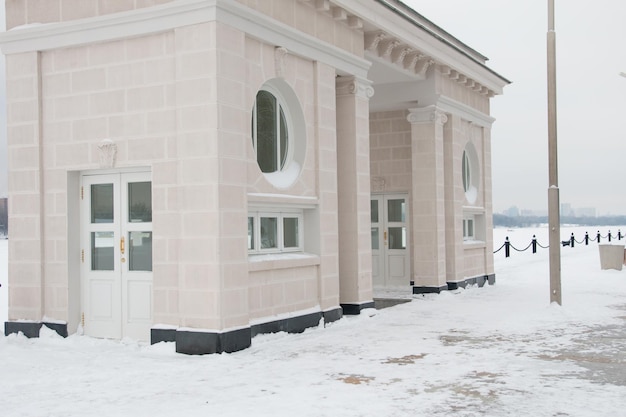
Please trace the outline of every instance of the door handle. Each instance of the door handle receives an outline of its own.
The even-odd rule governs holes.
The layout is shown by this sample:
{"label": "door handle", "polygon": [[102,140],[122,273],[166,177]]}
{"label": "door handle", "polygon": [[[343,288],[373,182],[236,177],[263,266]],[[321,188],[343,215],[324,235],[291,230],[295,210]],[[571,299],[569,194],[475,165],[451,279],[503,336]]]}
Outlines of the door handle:
{"label": "door handle", "polygon": [[125,250],[125,240],[123,236],[122,236],[120,240],[120,251],[122,255],[124,254]]}
{"label": "door handle", "polygon": [[387,245],[387,230],[385,230],[384,233],[384,245]]}

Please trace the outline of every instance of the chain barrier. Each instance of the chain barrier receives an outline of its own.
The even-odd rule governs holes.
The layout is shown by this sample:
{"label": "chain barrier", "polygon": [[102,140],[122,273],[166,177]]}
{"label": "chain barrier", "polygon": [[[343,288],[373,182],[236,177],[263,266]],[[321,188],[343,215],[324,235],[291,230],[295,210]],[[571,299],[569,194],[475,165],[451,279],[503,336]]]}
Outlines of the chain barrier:
{"label": "chain barrier", "polygon": [[[608,241],[610,243],[615,237],[619,241],[626,237],[618,230],[617,235],[612,235],[610,229],[606,235],[601,235],[600,231],[597,231],[595,238],[590,237],[588,232],[585,232],[584,238],[580,241],[576,240],[573,232],[569,239],[561,241],[561,245],[564,247],[568,246],[573,248],[576,244],[589,246],[589,242],[596,242],[600,243],[603,239]],[[507,235],[504,243],[498,249],[493,252],[495,254],[504,249],[506,258],[510,257],[510,253],[511,249],[518,252],[523,252],[531,248],[533,254],[537,252],[537,247],[544,249],[548,249],[549,245],[542,246],[537,240],[536,235],[534,235],[528,246],[523,249],[519,249],[512,245]]]}

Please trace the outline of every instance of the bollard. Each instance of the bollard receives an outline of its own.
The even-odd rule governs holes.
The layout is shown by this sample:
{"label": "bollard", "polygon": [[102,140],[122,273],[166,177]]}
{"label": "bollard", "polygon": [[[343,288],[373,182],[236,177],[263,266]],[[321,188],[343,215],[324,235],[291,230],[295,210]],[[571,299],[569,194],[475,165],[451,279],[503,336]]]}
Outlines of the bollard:
{"label": "bollard", "polygon": [[599,245],[601,237],[599,230],[597,233],[597,242]]}
{"label": "bollard", "polygon": [[505,240],[505,256],[507,259],[510,255],[510,244],[508,236],[507,236]]}
{"label": "bollard", "polygon": [[570,245],[573,249],[575,242],[574,233],[571,233],[570,244]]}
{"label": "bollard", "polygon": [[532,252],[534,255],[537,251],[537,242],[536,237],[537,236],[533,235],[532,244]]}
{"label": "bollard", "polygon": [[589,237],[588,232],[585,232],[585,245],[588,246],[589,242]]}
{"label": "bollard", "polygon": [[621,229],[618,229],[618,240],[621,240],[622,236],[621,233]]}
{"label": "bollard", "polygon": [[608,234],[608,241],[610,244],[611,240],[611,236],[612,238],[611,233],[611,232],[609,229]]}

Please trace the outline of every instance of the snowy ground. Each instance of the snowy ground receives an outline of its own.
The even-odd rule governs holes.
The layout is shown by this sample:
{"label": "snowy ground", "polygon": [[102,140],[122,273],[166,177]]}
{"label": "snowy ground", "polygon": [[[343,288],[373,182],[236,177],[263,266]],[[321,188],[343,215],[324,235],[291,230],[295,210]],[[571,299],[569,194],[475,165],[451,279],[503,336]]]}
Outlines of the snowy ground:
{"label": "snowy ground", "polygon": [[[549,305],[548,249],[535,254],[515,252],[506,260],[503,251],[496,253],[497,285],[417,297],[410,303],[341,320],[325,328],[316,328],[299,335],[275,334],[254,337],[252,347],[239,353],[194,357],[175,354],[173,344],[140,345],[130,341],[115,342],[75,336],[63,339],[48,331],[38,340],[14,335],[0,338],[0,413],[3,417],[26,416],[294,416],[626,416],[626,270],[601,270],[596,242],[562,249],[563,306]],[[508,234],[515,247],[526,248],[534,232],[545,246],[547,230],[513,230],[495,229],[496,250]],[[6,293],[6,277],[0,274],[0,294]],[[579,241],[583,237],[584,228],[575,230]],[[562,229],[562,235],[567,238],[572,230]]]}

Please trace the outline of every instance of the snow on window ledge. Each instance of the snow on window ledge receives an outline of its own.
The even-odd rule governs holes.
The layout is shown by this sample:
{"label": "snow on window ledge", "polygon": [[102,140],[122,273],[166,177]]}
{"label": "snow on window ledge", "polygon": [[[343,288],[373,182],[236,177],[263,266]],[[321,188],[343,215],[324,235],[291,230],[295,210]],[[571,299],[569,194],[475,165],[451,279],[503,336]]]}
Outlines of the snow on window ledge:
{"label": "snow on window ledge", "polygon": [[299,252],[297,253],[283,253],[261,254],[248,255],[249,272],[302,267],[319,265],[321,262],[319,255]]}
{"label": "snow on window ledge", "polygon": [[479,240],[473,240],[467,239],[469,240],[464,240],[463,245],[464,245],[464,249],[474,249],[485,248],[486,246],[486,242]]}

